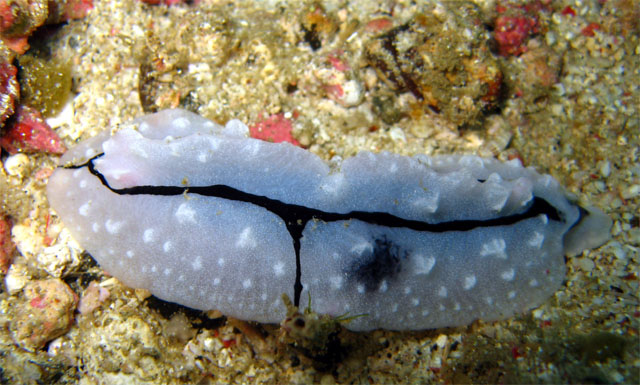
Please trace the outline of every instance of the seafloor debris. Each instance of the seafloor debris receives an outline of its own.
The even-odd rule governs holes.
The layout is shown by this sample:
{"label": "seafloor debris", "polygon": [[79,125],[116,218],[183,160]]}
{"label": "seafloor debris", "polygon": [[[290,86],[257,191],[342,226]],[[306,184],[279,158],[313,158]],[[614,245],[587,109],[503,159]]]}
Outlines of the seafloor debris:
{"label": "seafloor debris", "polygon": [[507,59],[510,63],[505,68],[505,82],[511,96],[518,97],[524,99],[523,107],[528,111],[534,111],[539,109],[547,100],[552,90],[553,85],[558,82],[560,72],[562,64],[562,60],[561,56],[548,47],[545,43],[537,39],[531,39],[527,45],[527,50],[519,57],[511,57]]}
{"label": "seafloor debris", "polygon": [[369,64],[375,68],[379,76],[396,92],[410,92],[419,101],[419,105],[440,113],[448,120],[459,126],[468,125],[478,121],[482,114],[496,106],[500,92],[502,75],[496,59],[489,50],[487,33],[481,26],[480,13],[473,4],[455,2],[456,11],[438,8],[417,16],[407,23],[397,27],[375,38],[367,47],[366,57]]}
{"label": "seafloor debris", "polygon": [[21,301],[17,304],[15,314],[10,323],[11,334],[15,341],[27,350],[36,350],[42,348],[49,341],[65,333],[73,323],[73,315],[78,300],[76,294],[62,281],[58,279],[48,279],[29,282],[24,289],[24,295]]}
{"label": "seafloor debris", "polygon": [[171,58],[164,51],[166,47],[162,47],[163,52],[156,52],[142,58],[139,67],[138,94],[143,111],[148,112],[156,112],[164,108],[174,108],[181,107],[195,111],[197,108],[197,100],[191,100],[193,96],[193,92],[185,80],[181,75],[188,72],[188,67],[185,62]]}
{"label": "seafloor debris", "polygon": [[[143,112],[156,112],[162,109],[180,107],[196,112],[203,103],[198,97],[204,84],[215,76],[218,67],[226,62],[231,53],[232,45],[239,44],[234,38],[235,28],[224,11],[216,11],[208,13],[195,13],[191,22],[177,27],[175,31],[175,40],[160,41],[155,30],[151,28],[138,55],[138,93]],[[209,52],[205,57],[198,56],[200,51]]]}
{"label": "seafloor debris", "polygon": [[316,314],[309,305],[302,313],[294,306],[287,295],[283,294],[282,298],[287,310],[287,317],[282,321],[280,330],[279,343],[292,347],[311,363],[316,370],[327,371],[331,369],[346,356],[346,350],[341,341],[340,334],[346,333],[339,323],[346,320],[340,317],[335,318],[325,314]]}
{"label": "seafloor debris", "polygon": [[334,34],[337,28],[336,24],[332,17],[319,5],[316,4],[311,11],[305,14],[302,21],[301,26],[303,33],[303,40],[315,51],[321,48]]}

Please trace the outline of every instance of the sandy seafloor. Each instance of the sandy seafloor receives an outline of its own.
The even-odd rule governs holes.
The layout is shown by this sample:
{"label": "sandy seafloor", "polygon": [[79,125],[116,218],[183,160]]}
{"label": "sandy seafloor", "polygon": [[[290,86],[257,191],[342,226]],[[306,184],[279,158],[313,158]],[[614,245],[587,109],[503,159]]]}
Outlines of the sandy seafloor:
{"label": "sandy seafloor", "polygon": [[[446,102],[439,99],[437,108],[421,107],[412,94],[382,80],[364,56],[366,48],[388,21],[397,27],[429,13],[445,20],[465,8],[461,2],[361,1],[290,2],[204,1],[196,6],[151,7],[132,0],[97,1],[90,15],[60,28],[46,43],[54,57],[70,62],[75,84],[66,110],[49,122],[68,146],[143,113],[140,91],[149,108],[184,106],[220,123],[236,117],[250,124],[277,113],[293,122],[293,134],[304,146],[326,159],[336,155],[346,157],[363,150],[418,154],[470,153],[507,159],[516,157],[541,172],[550,173],[582,202],[599,207],[614,219],[611,240],[601,247],[567,259],[566,284],[539,308],[506,320],[463,327],[406,333],[383,331],[340,335],[342,357],[330,364],[314,362],[299,349],[278,342],[278,326],[203,320],[203,315],[171,315],[141,292],[127,288],[100,270],[65,231],[49,207],[44,192],[47,174],[58,162],[57,156],[20,156],[9,161],[4,155],[4,179],[22,200],[22,210],[16,210],[13,238],[19,250],[9,274],[11,294],[5,286],[0,297],[0,383],[80,383],[84,384],[197,383],[638,383],[640,376],[638,283],[640,168],[638,3],[632,0],[567,0],[551,2],[539,14],[541,27],[530,39],[527,51],[541,52],[556,63],[548,64],[533,55],[490,55],[506,75],[497,108],[474,117],[469,127],[456,127],[445,114]],[[93,280],[110,294],[93,312],[77,313],[69,330],[40,349],[25,351],[12,337],[18,311],[26,305],[21,288],[31,281],[59,277],[80,296]],[[469,27],[472,35],[483,29],[490,41],[497,1],[475,1],[484,24]],[[582,31],[591,23],[599,24],[593,35]],[[450,34],[468,34],[460,24]],[[337,83],[351,94],[335,94]],[[314,34],[305,36],[304,28],[314,24]],[[390,98],[392,104],[382,104],[376,97]],[[147,76],[146,87],[139,88],[141,76]]]}

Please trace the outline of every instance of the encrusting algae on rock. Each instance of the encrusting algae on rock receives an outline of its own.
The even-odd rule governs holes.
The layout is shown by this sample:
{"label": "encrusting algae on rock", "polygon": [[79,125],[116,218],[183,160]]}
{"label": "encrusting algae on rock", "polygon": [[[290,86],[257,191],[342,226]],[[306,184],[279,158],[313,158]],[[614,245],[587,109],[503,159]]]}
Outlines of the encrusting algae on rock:
{"label": "encrusting algae on rock", "polygon": [[43,280],[30,282],[23,290],[24,298],[21,304],[16,304],[17,311],[9,326],[13,337],[20,346],[28,350],[34,351],[43,348],[47,342],[66,333],[73,323],[75,310],[78,300],[77,296],[63,281],[56,279]]}

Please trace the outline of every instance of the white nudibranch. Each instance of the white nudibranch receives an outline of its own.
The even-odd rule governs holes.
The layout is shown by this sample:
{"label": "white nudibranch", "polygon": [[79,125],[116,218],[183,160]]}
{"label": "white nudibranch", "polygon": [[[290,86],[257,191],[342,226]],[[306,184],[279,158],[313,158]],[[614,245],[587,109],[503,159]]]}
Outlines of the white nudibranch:
{"label": "white nudibranch", "polygon": [[359,331],[376,329],[415,330],[468,324],[476,319],[497,320],[539,306],[562,285],[565,272],[564,256],[600,245],[608,238],[611,220],[595,208],[583,209],[569,199],[557,181],[515,161],[505,162],[472,156],[407,157],[384,152],[377,154],[364,152],[330,166],[313,153],[287,143],[271,143],[249,138],[247,126],[234,119],[223,127],[185,110],[167,110],[140,118],[112,133],[108,130],[68,151],[47,184],[50,204],[79,243],[111,274],[129,286],[146,289],[163,300],[202,310],[216,309],[231,317],[277,324],[287,315],[281,296],[287,293],[297,304],[310,296],[313,311],[331,315],[360,315],[344,326]]}

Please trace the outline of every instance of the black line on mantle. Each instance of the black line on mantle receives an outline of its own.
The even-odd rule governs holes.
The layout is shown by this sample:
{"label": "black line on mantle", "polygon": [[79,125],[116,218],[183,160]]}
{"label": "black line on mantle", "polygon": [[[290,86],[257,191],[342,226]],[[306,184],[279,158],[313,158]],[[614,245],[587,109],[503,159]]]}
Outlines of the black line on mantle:
{"label": "black line on mantle", "polygon": [[435,223],[406,219],[384,212],[352,211],[348,213],[335,213],[284,202],[266,197],[245,192],[226,185],[194,186],[137,186],[119,189],[111,187],[105,177],[95,168],[94,161],[105,154],[100,154],[80,165],[61,166],[67,169],[77,169],[87,167],[91,174],[97,177],[106,188],[119,195],[148,195],[175,196],[187,193],[249,203],[264,208],[278,216],[283,220],[292,239],[296,258],[296,275],[294,287],[294,305],[298,306],[303,287],[301,283],[300,243],[305,226],[312,219],[328,222],[355,220],[359,220],[370,224],[396,228],[401,227],[417,231],[439,233],[453,231],[468,231],[481,227],[487,227],[506,226],[541,215],[546,215],[550,220],[559,221],[563,220],[556,209],[544,199],[535,196],[528,207],[524,212],[502,217],[483,220],[456,220],[445,222]]}

